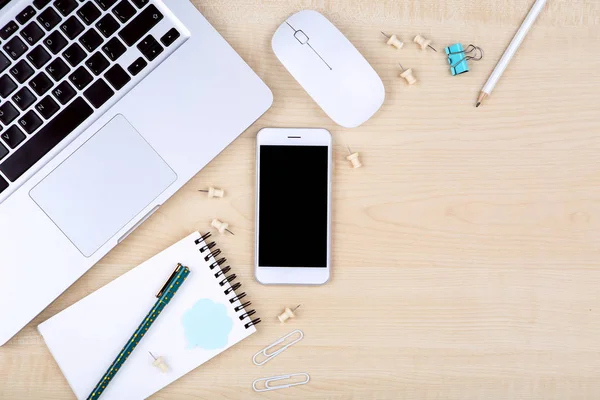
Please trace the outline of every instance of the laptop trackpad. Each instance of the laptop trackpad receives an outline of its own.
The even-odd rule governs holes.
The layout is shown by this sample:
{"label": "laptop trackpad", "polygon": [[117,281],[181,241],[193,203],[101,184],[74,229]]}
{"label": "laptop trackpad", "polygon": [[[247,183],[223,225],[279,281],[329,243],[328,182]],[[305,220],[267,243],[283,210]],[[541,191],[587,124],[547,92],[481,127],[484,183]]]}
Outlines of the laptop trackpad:
{"label": "laptop trackpad", "polygon": [[83,254],[86,258],[92,255],[176,180],[176,174],[122,115],[117,115],[29,192],[31,197]]}

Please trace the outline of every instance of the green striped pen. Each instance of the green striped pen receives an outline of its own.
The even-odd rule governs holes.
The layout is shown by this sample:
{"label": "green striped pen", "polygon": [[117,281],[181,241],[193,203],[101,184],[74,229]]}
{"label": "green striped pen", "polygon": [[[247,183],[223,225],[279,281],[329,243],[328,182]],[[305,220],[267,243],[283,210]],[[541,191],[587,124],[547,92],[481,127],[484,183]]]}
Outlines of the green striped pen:
{"label": "green striped pen", "polygon": [[124,347],[98,383],[87,399],[98,399],[119,370],[134,350],[140,341],[161,312],[170,301],[190,273],[188,268],[180,264],[178,264],[174,272],[157,295],[158,300]]}

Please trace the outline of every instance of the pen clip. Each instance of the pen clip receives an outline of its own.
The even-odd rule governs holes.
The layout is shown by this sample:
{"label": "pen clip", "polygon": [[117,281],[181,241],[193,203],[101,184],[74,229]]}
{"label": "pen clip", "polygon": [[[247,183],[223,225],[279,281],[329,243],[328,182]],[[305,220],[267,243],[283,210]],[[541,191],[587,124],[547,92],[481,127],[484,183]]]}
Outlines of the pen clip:
{"label": "pen clip", "polygon": [[169,278],[161,289],[156,295],[157,298],[160,298],[168,287],[170,283],[183,266],[179,263]]}

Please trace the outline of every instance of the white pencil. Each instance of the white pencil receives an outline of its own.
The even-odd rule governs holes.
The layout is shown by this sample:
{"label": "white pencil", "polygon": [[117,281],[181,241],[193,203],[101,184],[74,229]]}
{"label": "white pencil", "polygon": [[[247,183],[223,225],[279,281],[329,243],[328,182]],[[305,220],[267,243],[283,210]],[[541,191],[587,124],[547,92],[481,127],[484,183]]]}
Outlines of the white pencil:
{"label": "white pencil", "polygon": [[530,11],[512,40],[481,91],[476,103],[476,107],[479,107],[486,97],[487,98],[491,94],[502,75],[526,36],[532,26],[545,6],[547,0],[536,0]]}

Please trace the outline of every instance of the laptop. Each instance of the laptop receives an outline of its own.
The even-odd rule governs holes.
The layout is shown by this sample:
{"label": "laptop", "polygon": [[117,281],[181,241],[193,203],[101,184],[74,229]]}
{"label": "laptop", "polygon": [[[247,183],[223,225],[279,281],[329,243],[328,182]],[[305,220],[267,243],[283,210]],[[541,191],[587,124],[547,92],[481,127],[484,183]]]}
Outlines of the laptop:
{"label": "laptop", "polygon": [[154,212],[180,188],[265,112],[272,105],[272,94],[269,89],[188,0],[0,0],[0,346],[5,343]]}

